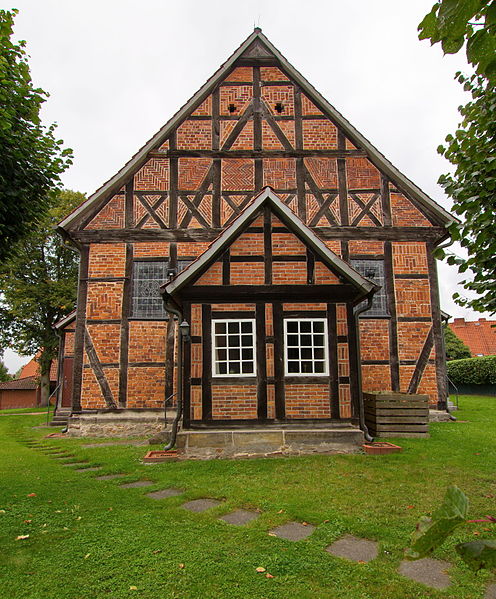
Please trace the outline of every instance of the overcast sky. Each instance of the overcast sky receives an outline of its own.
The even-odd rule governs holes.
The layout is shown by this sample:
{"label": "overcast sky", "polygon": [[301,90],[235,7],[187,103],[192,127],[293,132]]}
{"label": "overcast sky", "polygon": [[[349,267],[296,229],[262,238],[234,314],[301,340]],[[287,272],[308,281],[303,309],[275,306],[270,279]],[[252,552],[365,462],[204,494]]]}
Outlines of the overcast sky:
{"label": "overcast sky", "polygon": [[[253,0],[249,3],[223,0],[141,0],[19,0],[14,4],[20,11],[16,21],[15,38],[26,40],[34,83],[51,93],[42,113],[46,123],[58,122],[58,135],[74,152],[74,165],[62,176],[65,187],[91,194],[122,167],[137,150],[183,105],[258,25],[285,57],[359,130],[367,137],[391,162],[445,208],[450,206],[436,180],[450,166],[435,150],[459,122],[457,107],[468,100],[453,76],[457,70],[468,70],[463,54],[443,57],[440,47],[417,39],[417,25],[432,6],[432,0],[355,0],[348,2],[333,0]],[[455,268],[439,265],[442,308],[452,315],[476,320],[480,315],[459,307],[450,299],[459,279]],[[11,373],[28,360],[7,350],[4,359]],[[13,5],[0,0],[0,8],[10,9]]]}

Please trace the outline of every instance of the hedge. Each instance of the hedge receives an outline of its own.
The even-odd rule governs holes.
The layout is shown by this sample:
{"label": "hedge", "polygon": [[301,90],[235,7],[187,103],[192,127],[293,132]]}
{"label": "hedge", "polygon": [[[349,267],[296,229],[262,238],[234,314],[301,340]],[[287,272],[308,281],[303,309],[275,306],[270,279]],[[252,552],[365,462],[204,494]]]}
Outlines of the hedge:
{"label": "hedge", "polygon": [[487,385],[496,384],[496,356],[489,356],[485,357],[477,357],[466,359],[455,360],[447,362],[447,370],[449,379],[456,385],[469,384]]}

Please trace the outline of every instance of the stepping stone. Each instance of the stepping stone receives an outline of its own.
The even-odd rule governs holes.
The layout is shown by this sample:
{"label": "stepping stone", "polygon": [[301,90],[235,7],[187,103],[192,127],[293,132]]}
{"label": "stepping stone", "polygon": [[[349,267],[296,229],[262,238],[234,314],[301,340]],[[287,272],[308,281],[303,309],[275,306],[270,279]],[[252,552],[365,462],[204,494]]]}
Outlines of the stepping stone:
{"label": "stepping stone", "polygon": [[487,587],[486,592],[484,596],[484,599],[496,599],[496,583],[492,583],[494,584],[491,584]]}
{"label": "stepping stone", "polygon": [[79,461],[81,462],[75,462],[65,463],[61,465],[64,467],[73,467],[82,466],[88,463],[89,462],[83,461]]}
{"label": "stepping stone", "polygon": [[95,477],[95,480],[100,480],[104,481],[107,480],[111,480],[127,476],[127,474],[125,474],[121,473],[123,474],[111,474],[99,476]]}
{"label": "stepping stone", "polygon": [[173,488],[169,488],[165,489],[153,492],[147,494],[147,497],[158,500],[168,498],[170,497],[179,495],[183,493],[183,491]]}
{"label": "stepping stone", "polygon": [[445,561],[429,558],[425,558],[415,561],[402,561],[399,567],[399,573],[408,578],[415,581],[434,588],[439,589],[447,588],[451,583],[450,579],[445,571],[451,567],[451,564]]}
{"label": "stepping stone", "polygon": [[81,468],[74,470],[77,472],[86,472],[97,471],[102,469],[102,467],[90,467],[86,468]]}
{"label": "stepping stone", "polygon": [[217,506],[221,503],[220,501],[211,499],[198,499],[183,503],[182,507],[192,512],[200,513],[207,510]]}
{"label": "stepping stone", "polygon": [[139,480],[141,481],[137,481],[120,485],[121,488],[136,488],[150,486],[154,484],[152,481],[144,480]]}
{"label": "stepping stone", "polygon": [[281,538],[292,541],[297,541],[302,540],[310,536],[315,529],[314,525],[304,525],[300,523],[296,522],[289,522],[270,531],[274,535]]}
{"label": "stepping stone", "polygon": [[376,558],[378,554],[378,545],[376,542],[357,537],[350,535],[345,535],[326,548],[326,551],[335,556],[357,562],[368,562]]}
{"label": "stepping stone", "polygon": [[241,526],[249,522],[258,518],[260,514],[258,513],[241,509],[233,512],[220,517],[220,519],[232,525]]}

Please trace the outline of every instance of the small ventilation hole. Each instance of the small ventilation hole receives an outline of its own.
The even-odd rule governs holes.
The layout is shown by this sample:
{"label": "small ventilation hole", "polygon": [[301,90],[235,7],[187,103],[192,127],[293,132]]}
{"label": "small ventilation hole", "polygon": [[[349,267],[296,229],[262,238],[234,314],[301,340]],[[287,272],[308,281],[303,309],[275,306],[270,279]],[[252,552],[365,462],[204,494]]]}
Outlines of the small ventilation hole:
{"label": "small ventilation hole", "polygon": [[284,111],[284,107],[282,103],[280,102],[279,102],[275,104],[275,108],[276,112],[280,114]]}
{"label": "small ventilation hole", "polygon": [[232,103],[228,105],[228,109],[230,113],[232,113],[236,112],[237,108],[235,104]]}

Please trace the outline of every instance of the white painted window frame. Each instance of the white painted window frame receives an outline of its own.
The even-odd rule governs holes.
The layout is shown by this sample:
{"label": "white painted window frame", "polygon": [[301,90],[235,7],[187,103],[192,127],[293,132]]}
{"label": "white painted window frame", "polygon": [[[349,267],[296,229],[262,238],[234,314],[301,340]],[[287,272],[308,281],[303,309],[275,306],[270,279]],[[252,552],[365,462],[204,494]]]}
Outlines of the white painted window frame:
{"label": "white painted window frame", "polygon": [[[256,378],[256,346],[257,342],[256,335],[256,323],[255,319],[248,319],[244,318],[238,319],[220,319],[216,318],[211,321],[212,356],[212,378],[240,378],[245,377]],[[240,352],[244,349],[252,349],[253,353],[252,363],[253,363],[253,373],[232,373],[220,374],[216,372],[216,365],[220,362],[224,362],[224,360],[216,360],[216,351],[217,349],[216,342],[215,323],[226,323],[226,336],[228,335],[227,330],[229,324],[234,322],[237,323],[250,322],[252,326],[251,334],[252,338],[252,346],[239,346]],[[228,356],[226,360],[228,367],[230,362]],[[242,363],[241,354],[240,355],[240,364]],[[243,333],[239,333],[240,337]],[[227,346],[227,351],[230,349]]]}
{"label": "white painted window frame", "polygon": [[[329,377],[329,357],[328,336],[327,319],[323,318],[308,318],[284,318],[284,359],[285,377]],[[288,336],[287,324],[291,322],[321,322],[324,326],[323,337],[324,335],[324,343],[323,347],[324,351],[324,372],[314,373],[296,373],[288,371],[288,364],[290,360],[288,358],[288,344],[287,340]],[[297,348],[308,347],[315,349],[315,345],[307,346],[298,345]],[[312,363],[314,363],[316,359],[312,358]],[[301,336],[300,331],[296,335]],[[292,335],[296,333],[288,333]],[[303,360],[299,359],[300,363]],[[319,359],[318,362],[323,361]]]}

